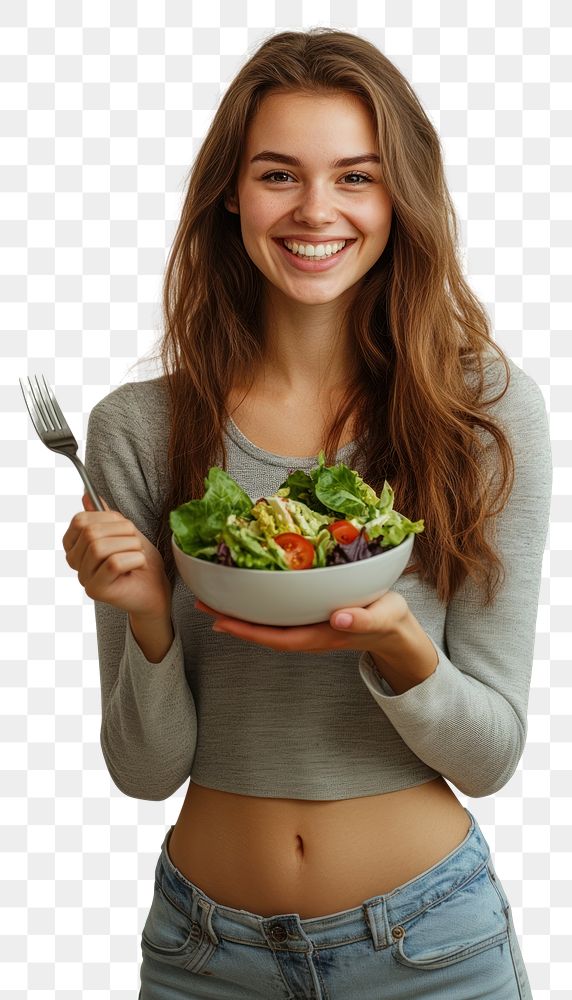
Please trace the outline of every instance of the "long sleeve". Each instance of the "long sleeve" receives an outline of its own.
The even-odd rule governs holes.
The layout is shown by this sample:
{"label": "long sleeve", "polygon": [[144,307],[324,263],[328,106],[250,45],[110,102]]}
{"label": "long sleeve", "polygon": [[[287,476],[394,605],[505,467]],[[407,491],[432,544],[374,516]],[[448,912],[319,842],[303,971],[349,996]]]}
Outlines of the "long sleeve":
{"label": "long sleeve", "polygon": [[552,480],[552,466],[548,419],[542,393],[534,380],[512,363],[509,388],[494,410],[510,440],[515,460],[515,480],[508,503],[497,519],[496,544],[505,567],[505,579],[492,605],[484,608],[481,593],[472,580],[465,581],[447,607],[443,648],[432,640],[439,658],[435,672],[424,681],[397,696],[378,673],[368,652],[360,657],[359,670],[364,683],[397,732],[419,758],[457,786],[465,794],[474,797],[490,795],[505,785],[514,773],[526,744],[527,716],[543,556],[548,530]]}
{"label": "long sleeve", "polygon": [[[181,637],[176,627],[173,643],[160,663],[148,662],[133,636],[126,613],[104,603],[95,601],[95,615],[101,682],[102,720],[100,736],[103,755],[110,774],[117,787],[127,795],[141,799],[162,800],[174,793],[189,776],[196,746],[197,722],[194,700],[186,678]],[[97,491],[111,507],[130,519],[151,542],[155,542],[161,477],[154,445],[141,431],[149,422],[142,419],[138,397],[152,409],[159,426],[161,422],[160,394],[155,380],[147,383],[123,385],[99,402],[90,413],[86,444],[86,467]]]}

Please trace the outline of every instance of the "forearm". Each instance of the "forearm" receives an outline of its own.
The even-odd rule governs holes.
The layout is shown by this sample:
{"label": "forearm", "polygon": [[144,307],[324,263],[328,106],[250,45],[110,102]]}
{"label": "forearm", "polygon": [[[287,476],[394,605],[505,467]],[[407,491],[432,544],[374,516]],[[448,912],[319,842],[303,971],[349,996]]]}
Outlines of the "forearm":
{"label": "forearm", "polygon": [[125,794],[142,799],[166,799],[189,776],[196,746],[197,722],[193,696],[185,675],[184,656],[180,636],[176,636],[169,650],[160,662],[149,662],[128,625],[125,635],[125,646],[116,670],[117,680],[102,704],[101,746],[108,769],[115,783]]}
{"label": "forearm", "polygon": [[438,663],[438,655],[430,639],[412,612],[408,610],[392,631],[372,645],[369,651],[378,671],[396,694],[400,694],[421,683],[435,671]]}
{"label": "forearm", "polygon": [[129,622],[133,636],[147,660],[153,663],[158,663],[162,661],[172,644],[174,637],[174,632],[169,611],[155,618],[147,616],[129,615]]}
{"label": "forearm", "polygon": [[360,666],[360,673],[372,696],[406,744],[423,762],[450,781],[463,793],[472,797],[489,795],[503,787],[514,773],[523,752],[527,730],[512,706],[502,694],[466,674],[452,663],[441,649],[437,647],[439,657],[436,671],[430,672],[425,684],[418,680],[408,688],[397,683],[393,695],[382,688],[371,652],[365,653]]}

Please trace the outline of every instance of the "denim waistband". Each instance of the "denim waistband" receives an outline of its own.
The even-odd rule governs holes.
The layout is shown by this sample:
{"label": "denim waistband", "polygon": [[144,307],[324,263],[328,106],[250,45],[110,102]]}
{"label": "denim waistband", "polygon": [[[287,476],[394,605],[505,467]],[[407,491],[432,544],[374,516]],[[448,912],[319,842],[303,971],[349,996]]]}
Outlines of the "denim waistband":
{"label": "denim waistband", "polygon": [[473,814],[465,808],[470,820],[470,827],[463,841],[449,854],[424,872],[389,892],[371,897],[356,907],[343,911],[313,918],[302,918],[296,913],[278,914],[268,917],[217,903],[191,882],[176,868],[169,856],[167,847],[172,825],[164,838],[156,871],[156,879],[173,903],[201,926],[215,944],[220,936],[257,946],[268,947],[276,951],[282,950],[310,952],[315,948],[328,947],[371,936],[376,949],[388,947],[400,936],[399,925],[457,889],[472,878],[489,860],[490,848]]}

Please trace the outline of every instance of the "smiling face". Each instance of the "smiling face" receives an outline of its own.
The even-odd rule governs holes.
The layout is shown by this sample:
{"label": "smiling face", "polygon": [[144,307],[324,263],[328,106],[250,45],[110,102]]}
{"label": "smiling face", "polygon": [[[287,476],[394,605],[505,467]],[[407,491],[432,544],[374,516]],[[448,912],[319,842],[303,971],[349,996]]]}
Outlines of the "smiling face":
{"label": "smiling face", "polygon": [[[364,103],[352,94],[313,94],[276,91],[265,96],[248,129],[235,194],[225,199],[226,208],[240,214],[242,239],[248,255],[273,288],[300,304],[324,304],[358,292],[358,283],[383,253],[390,233],[392,214],[391,200],[382,180],[373,121]],[[344,247],[336,249],[336,244],[346,242]]]}

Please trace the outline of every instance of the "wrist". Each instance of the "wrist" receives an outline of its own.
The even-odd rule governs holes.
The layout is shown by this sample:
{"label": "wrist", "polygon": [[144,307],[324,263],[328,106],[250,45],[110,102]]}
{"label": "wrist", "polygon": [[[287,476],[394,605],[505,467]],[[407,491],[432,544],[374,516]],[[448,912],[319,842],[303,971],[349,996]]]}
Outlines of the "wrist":
{"label": "wrist", "polygon": [[155,594],[145,610],[131,610],[129,613],[129,619],[142,626],[146,624],[158,624],[166,621],[170,621],[171,615],[172,593],[170,586],[168,584],[160,593]]}
{"label": "wrist", "polygon": [[421,683],[435,672],[439,659],[438,654],[431,640],[408,607],[402,617],[396,621],[390,630],[373,640],[368,650],[378,672],[386,681],[396,694],[400,694]]}
{"label": "wrist", "polygon": [[128,617],[132,635],[147,660],[158,663],[162,661],[172,644],[174,637],[174,631],[169,608],[167,612],[151,615],[130,613]]}
{"label": "wrist", "polygon": [[129,612],[129,621],[141,627],[152,626],[156,626],[171,621],[171,611],[170,606],[159,609],[155,609],[151,612]]}

